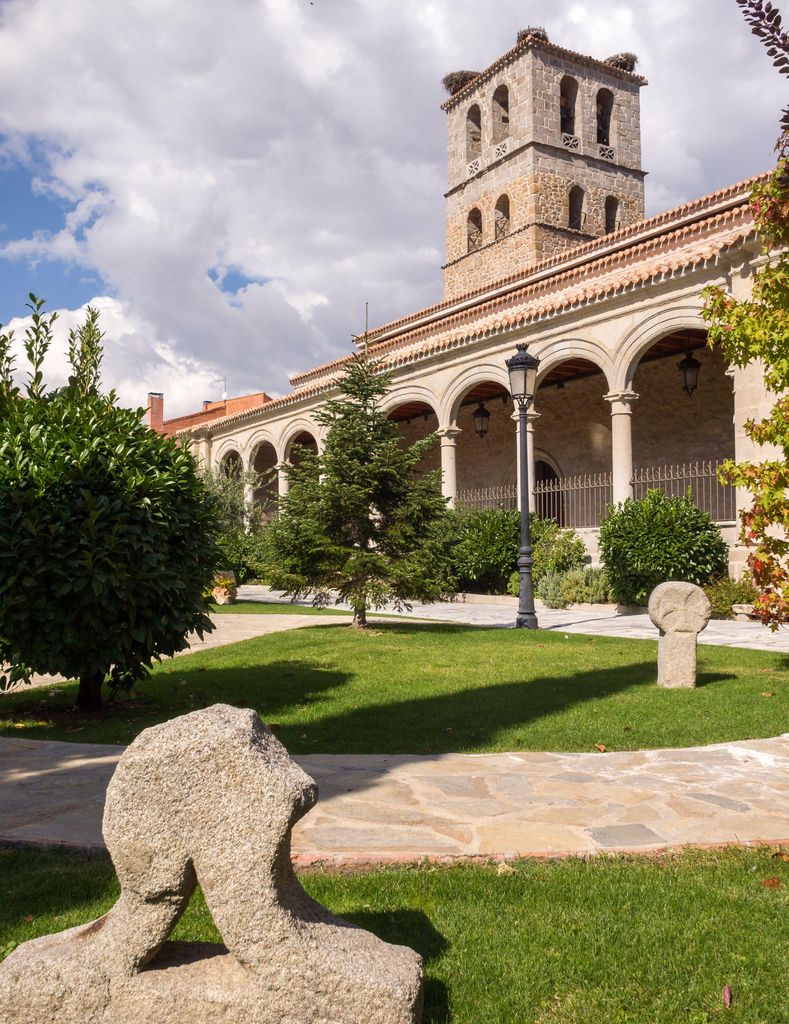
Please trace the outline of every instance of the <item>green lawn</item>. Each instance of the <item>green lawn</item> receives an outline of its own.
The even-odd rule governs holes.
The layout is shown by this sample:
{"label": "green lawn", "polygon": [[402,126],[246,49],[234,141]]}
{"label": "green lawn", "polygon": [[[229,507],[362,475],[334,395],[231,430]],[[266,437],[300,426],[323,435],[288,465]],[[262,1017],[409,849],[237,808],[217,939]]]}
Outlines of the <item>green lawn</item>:
{"label": "green lawn", "polygon": [[311,615],[335,615],[350,616],[350,611],[333,607],[323,608],[317,608],[310,605],[305,606],[289,603],[266,602],[247,600],[239,600],[233,604],[227,605],[221,605],[211,604],[211,614],[284,614]]}
{"label": "green lawn", "polygon": [[0,734],[36,739],[128,743],[143,727],[218,702],[256,708],[293,753],[423,753],[519,750],[594,751],[596,743],[613,750],[681,746],[777,735],[786,729],[789,718],[788,657],[733,648],[700,647],[698,689],[667,690],[656,687],[656,642],[577,636],[547,631],[490,630],[411,622],[379,625],[367,636],[344,626],[325,626],[275,634],[167,661],[140,688],[139,700],[96,717],[81,717],[72,711],[75,685],[30,690],[0,698]]}
{"label": "green lawn", "polygon": [[[618,858],[517,863],[511,873],[499,874],[495,867],[420,868],[379,871],[360,875],[307,875],[301,880],[313,896],[335,912],[391,941],[410,945],[422,954],[426,968],[426,1006],[423,1024],[739,1024],[780,1024],[789,1021],[786,982],[789,935],[787,924],[789,866],[776,851],[733,849],[719,852],[692,852],[655,858]],[[103,913],[118,896],[114,872],[107,860],[58,851],[0,849],[0,958],[21,941],[87,921]],[[173,934],[181,940],[220,940],[199,891]],[[723,986],[732,987],[733,1005],[724,1011]]]}

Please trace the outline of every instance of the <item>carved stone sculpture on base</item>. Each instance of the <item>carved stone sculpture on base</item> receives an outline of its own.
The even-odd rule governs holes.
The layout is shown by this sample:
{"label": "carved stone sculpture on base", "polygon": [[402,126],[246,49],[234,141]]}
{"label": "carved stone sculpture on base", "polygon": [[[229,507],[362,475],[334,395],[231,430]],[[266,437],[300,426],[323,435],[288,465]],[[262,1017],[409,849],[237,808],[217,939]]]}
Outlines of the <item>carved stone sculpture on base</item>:
{"label": "carved stone sculpture on base", "polygon": [[[122,756],[108,789],[102,830],[121,884],[121,896],[109,912],[92,923],[25,943],[0,964],[0,1024],[268,1024],[415,1024],[421,1019],[422,962],[411,948],[387,944],[368,932],[335,917],[305,893],[293,872],[290,854],[291,827],[317,802],[317,787],[252,711],[217,705],[143,731]],[[199,882],[224,944],[166,942]]]}
{"label": "carved stone sculpture on base", "polygon": [[693,688],[696,684],[697,650],[697,636],[708,624],[711,612],[710,603],[703,590],[694,584],[682,582],[666,582],[657,586],[650,595],[648,606],[650,619],[660,632],[658,652],[658,685],[671,688]]}

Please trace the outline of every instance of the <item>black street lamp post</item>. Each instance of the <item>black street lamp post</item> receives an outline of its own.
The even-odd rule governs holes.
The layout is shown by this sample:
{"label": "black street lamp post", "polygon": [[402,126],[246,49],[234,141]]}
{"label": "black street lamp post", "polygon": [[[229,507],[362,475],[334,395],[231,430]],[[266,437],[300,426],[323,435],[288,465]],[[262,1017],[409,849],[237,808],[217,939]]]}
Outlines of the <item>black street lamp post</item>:
{"label": "black street lamp post", "polygon": [[539,360],[528,352],[528,344],[523,343],[516,345],[517,353],[506,361],[512,396],[519,409],[519,453],[520,485],[521,541],[518,563],[520,578],[520,594],[516,628],[538,629],[538,622],[535,610],[532,571],[532,550],[530,542],[528,461],[527,442],[527,410],[534,397]]}

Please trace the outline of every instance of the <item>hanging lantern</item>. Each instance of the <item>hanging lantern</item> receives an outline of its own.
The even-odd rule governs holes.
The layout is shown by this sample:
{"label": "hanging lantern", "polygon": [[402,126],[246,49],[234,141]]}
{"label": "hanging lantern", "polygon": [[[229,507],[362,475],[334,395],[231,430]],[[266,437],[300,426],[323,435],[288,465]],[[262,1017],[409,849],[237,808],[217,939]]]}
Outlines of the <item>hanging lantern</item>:
{"label": "hanging lantern", "polygon": [[677,365],[682,375],[682,387],[690,398],[698,385],[698,379],[701,363],[690,354],[688,351],[685,356]]}
{"label": "hanging lantern", "polygon": [[476,434],[481,438],[487,434],[490,414],[481,400],[476,410],[474,411],[473,416]]}

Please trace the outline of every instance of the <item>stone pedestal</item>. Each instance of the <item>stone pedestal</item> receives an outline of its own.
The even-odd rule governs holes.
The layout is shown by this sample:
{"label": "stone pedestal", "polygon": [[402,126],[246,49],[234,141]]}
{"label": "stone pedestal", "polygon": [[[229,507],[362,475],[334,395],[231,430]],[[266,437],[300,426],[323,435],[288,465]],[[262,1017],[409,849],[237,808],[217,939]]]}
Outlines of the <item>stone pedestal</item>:
{"label": "stone pedestal", "polygon": [[666,582],[655,588],[649,598],[648,611],[652,622],[660,631],[658,654],[658,685],[669,688],[692,688],[696,686],[697,652],[697,636],[707,626],[711,612],[709,601],[701,588],[693,584],[681,582]]}

